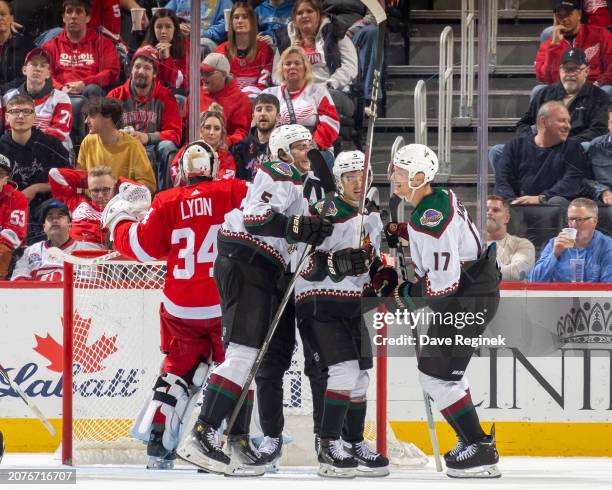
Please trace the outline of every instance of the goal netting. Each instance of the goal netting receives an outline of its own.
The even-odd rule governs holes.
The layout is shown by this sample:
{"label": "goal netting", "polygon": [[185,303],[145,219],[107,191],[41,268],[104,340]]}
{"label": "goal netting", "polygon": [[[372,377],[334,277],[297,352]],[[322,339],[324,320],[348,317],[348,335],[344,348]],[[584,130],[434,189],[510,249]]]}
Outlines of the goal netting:
{"label": "goal netting", "polygon": [[[64,297],[64,380],[62,460],[68,464],[146,464],[146,444],[129,436],[133,421],[151,394],[152,387],[159,373],[163,356],[159,350],[159,310],[166,266],[160,262],[144,264],[121,259],[105,260],[100,263],[82,263],[91,260],[91,252],[79,263],[66,263]],[[284,378],[284,412],[286,420],[285,436],[292,441],[284,450],[284,464],[307,465],[316,463],[312,425],[312,401],[308,379],[304,374],[302,349],[298,342],[291,365]],[[409,445],[397,441],[389,428],[386,441],[391,460],[398,464],[423,464],[422,456]],[[376,415],[377,410],[375,382],[369,396],[366,437],[375,448],[377,432]],[[382,427],[388,427],[385,420]]]}

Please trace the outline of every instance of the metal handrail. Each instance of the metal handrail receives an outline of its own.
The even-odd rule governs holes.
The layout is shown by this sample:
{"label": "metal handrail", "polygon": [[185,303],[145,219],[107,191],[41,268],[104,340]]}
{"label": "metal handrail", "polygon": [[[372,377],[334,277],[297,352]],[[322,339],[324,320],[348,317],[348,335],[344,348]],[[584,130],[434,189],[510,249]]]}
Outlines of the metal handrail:
{"label": "metal handrail", "polygon": [[427,136],[428,128],[427,123],[426,100],[427,98],[425,80],[419,80],[415,88],[414,93],[415,121],[414,120],[415,130],[415,143],[420,144],[427,145]]}
{"label": "metal handrail", "polygon": [[[489,19],[489,40],[488,44],[489,60],[489,68],[491,72],[497,64],[497,48],[498,26],[498,18],[499,14],[498,7],[498,0],[489,0],[489,5],[490,7],[488,21]],[[506,5],[511,4],[518,8],[518,2],[511,2],[506,0]]]}
{"label": "metal handrail", "polygon": [[474,0],[462,0],[461,29],[461,55],[460,78],[460,94],[459,117],[471,120],[473,111],[474,95],[474,82],[475,72],[474,61],[475,39],[474,31],[475,23],[475,4]]}
{"label": "metal handrail", "polygon": [[438,156],[441,173],[449,173],[450,160],[452,109],[453,75],[453,32],[451,26],[446,26],[442,32],[440,38],[439,69],[439,92],[438,115]]}

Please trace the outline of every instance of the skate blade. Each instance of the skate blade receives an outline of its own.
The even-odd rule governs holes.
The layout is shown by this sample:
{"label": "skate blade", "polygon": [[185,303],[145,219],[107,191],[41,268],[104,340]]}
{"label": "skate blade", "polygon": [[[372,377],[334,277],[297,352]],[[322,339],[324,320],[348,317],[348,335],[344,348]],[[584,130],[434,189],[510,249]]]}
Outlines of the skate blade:
{"label": "skate blade", "polygon": [[329,478],[355,478],[357,473],[357,468],[337,468],[331,465],[323,463],[320,463],[320,466],[317,472],[318,476]]}
{"label": "skate blade", "polygon": [[240,465],[236,466],[230,466],[224,471],[224,476],[231,477],[252,477],[263,476],[266,472],[266,465],[256,466],[244,466]]}
{"label": "skate blade", "polygon": [[387,477],[390,473],[389,468],[387,467],[372,468],[365,466],[360,465],[357,469],[356,476],[359,477],[367,477],[365,478],[374,477]]}
{"label": "skate blade", "polygon": [[215,460],[204,455],[195,447],[192,444],[188,443],[181,447],[177,451],[177,455],[180,459],[189,463],[208,472],[221,475],[224,474],[227,464]]}
{"label": "skate blade", "polygon": [[267,464],[266,465],[266,473],[278,473],[280,464],[280,458],[277,459]]}
{"label": "skate blade", "polygon": [[500,478],[502,475],[496,464],[492,465],[488,465],[476,467],[468,469],[459,469],[447,468],[447,476],[454,478]]}
{"label": "skate blade", "polygon": [[174,460],[168,460],[155,457],[149,457],[149,460],[146,466],[147,469],[154,470],[170,470],[174,469]]}

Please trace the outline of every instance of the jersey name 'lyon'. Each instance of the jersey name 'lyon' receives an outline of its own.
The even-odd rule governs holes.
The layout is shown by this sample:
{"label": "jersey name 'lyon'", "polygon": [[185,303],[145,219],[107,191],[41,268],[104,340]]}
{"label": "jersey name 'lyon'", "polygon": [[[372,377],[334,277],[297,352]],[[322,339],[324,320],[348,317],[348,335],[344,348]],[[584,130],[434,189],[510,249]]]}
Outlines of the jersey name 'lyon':
{"label": "jersey name 'lyon'", "polygon": [[213,214],[212,207],[212,200],[209,198],[199,197],[191,199],[181,202],[181,218],[184,220],[196,216],[203,216],[207,215],[210,216]]}

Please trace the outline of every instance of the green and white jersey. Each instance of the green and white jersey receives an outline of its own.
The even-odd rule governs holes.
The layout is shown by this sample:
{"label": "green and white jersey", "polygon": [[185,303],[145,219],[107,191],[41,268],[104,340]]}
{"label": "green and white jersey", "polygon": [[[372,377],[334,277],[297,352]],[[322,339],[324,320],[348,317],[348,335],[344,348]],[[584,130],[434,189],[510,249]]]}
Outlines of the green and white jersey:
{"label": "green and white jersey", "polygon": [[425,296],[435,297],[453,294],[459,286],[462,265],[478,258],[482,250],[478,231],[461,202],[451,190],[440,187],[433,187],[433,194],[425,197],[413,212],[408,223],[410,254],[416,266],[416,274],[422,279]]}

